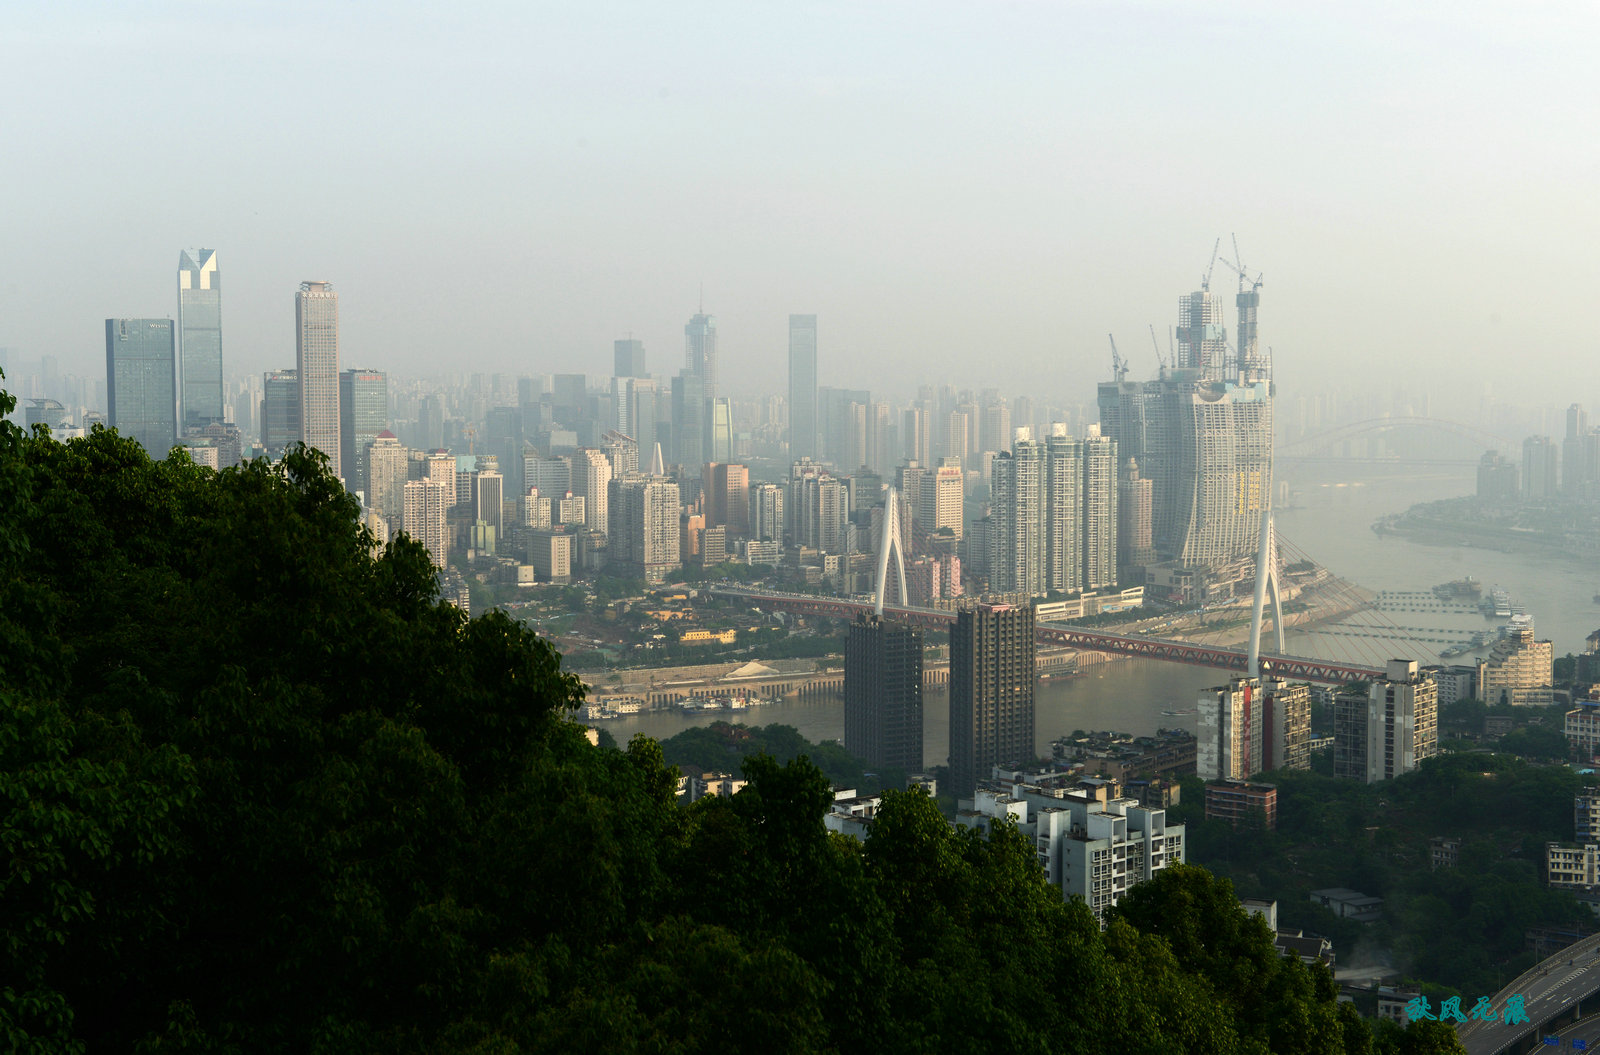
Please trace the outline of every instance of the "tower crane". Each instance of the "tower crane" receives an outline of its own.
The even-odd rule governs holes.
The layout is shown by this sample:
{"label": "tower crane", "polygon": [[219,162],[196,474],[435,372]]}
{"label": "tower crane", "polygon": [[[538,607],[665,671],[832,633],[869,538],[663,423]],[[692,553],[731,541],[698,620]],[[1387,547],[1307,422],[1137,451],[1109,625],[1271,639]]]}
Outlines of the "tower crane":
{"label": "tower crane", "polygon": [[[1232,237],[1235,259],[1231,261],[1224,257],[1221,261],[1237,274],[1239,278],[1239,292],[1243,294],[1246,281],[1250,281],[1247,269],[1239,262],[1240,258],[1236,237]],[[1258,292],[1262,285],[1263,272],[1258,272],[1252,284],[1252,292]]]}
{"label": "tower crane", "polygon": [[1129,371],[1129,367],[1126,361],[1121,357],[1112,334],[1108,334],[1112,352],[1114,380],[1118,383],[1124,382]]}
{"label": "tower crane", "polygon": [[1211,260],[1205,273],[1202,278],[1202,292],[1209,292],[1209,287],[1212,275],[1220,247],[1220,235],[1214,244],[1214,248]]}
{"label": "tower crane", "polygon": [[1156,333],[1153,324],[1149,325],[1152,342],[1159,365],[1162,369],[1166,368],[1167,364],[1161,353]]}

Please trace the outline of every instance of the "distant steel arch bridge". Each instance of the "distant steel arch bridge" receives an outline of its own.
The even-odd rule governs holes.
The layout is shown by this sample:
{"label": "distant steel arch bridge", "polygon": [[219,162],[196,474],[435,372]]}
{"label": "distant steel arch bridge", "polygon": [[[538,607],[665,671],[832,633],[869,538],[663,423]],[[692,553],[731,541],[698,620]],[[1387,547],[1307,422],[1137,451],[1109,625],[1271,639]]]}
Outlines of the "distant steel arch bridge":
{"label": "distant steel arch bridge", "polygon": [[1325,455],[1340,443],[1362,436],[1386,433],[1402,429],[1421,429],[1466,439],[1486,450],[1493,449],[1511,450],[1513,446],[1510,440],[1477,427],[1446,419],[1421,416],[1395,416],[1352,422],[1308,436],[1276,444],[1276,456],[1290,460],[1312,459]]}

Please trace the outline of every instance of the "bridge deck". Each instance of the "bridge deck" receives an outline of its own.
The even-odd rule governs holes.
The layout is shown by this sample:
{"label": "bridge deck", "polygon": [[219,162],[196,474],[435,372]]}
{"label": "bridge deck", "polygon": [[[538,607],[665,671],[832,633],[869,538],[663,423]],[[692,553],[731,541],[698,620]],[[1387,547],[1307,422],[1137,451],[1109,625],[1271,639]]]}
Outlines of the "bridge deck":
{"label": "bridge deck", "polygon": [[[1036,624],[1036,638],[1040,643],[1068,646],[1091,651],[1217,668],[1242,673],[1247,670],[1248,656],[1244,651],[1177,640],[1136,635],[1123,635],[1058,624],[1044,623]],[[734,587],[718,587],[708,591],[714,596],[747,601],[753,606],[847,619],[874,609],[871,602],[821,596],[758,591]],[[1370,680],[1384,677],[1384,671],[1372,667],[1311,658],[1262,653],[1263,668],[1275,676],[1287,679],[1339,684],[1354,680]],[[956,613],[941,609],[885,605],[885,613],[910,623],[940,629],[956,621]]]}

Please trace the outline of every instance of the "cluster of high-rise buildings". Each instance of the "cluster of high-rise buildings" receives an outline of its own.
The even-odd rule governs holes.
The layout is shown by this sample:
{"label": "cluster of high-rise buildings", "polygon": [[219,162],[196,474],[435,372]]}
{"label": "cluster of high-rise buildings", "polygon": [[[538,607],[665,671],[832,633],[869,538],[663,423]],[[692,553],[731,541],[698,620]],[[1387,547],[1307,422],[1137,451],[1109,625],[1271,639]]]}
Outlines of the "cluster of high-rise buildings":
{"label": "cluster of high-rise buildings", "polygon": [[1560,442],[1548,435],[1529,435],[1523,442],[1520,462],[1496,450],[1487,451],[1480,460],[1477,472],[1477,494],[1479,498],[1497,502],[1546,502],[1557,499],[1592,501],[1600,498],[1600,427],[1590,425],[1587,407],[1573,402],[1565,412],[1566,432]]}

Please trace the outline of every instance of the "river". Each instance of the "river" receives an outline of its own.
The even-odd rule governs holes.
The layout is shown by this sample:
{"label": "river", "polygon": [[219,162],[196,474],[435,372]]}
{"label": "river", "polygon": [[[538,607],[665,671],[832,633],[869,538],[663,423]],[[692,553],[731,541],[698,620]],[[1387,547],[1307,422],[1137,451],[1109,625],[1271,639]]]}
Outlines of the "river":
{"label": "river", "polygon": [[[1534,617],[1539,638],[1553,638],[1556,656],[1581,650],[1585,637],[1600,626],[1600,607],[1593,603],[1600,569],[1564,557],[1418,544],[1396,535],[1379,536],[1370,529],[1375,519],[1417,503],[1471,493],[1475,483],[1470,473],[1343,474],[1322,465],[1317,476],[1296,474],[1287,480],[1296,500],[1275,516],[1284,551],[1308,553],[1338,576],[1372,590],[1423,591],[1436,584],[1472,576],[1488,589],[1500,585]],[[1036,694],[1036,747],[1047,757],[1051,740],[1077,729],[1114,729],[1142,735],[1163,727],[1194,728],[1194,716],[1161,713],[1193,708],[1198,691],[1226,681],[1225,671],[1134,659],[1093,666],[1076,678],[1040,681]],[[742,713],[736,720],[748,724],[784,723],[814,741],[843,737],[843,701],[824,699],[764,705]],[[1289,635],[1287,651],[1377,665],[1388,656],[1413,654],[1430,663],[1437,658],[1400,645],[1316,632]],[[604,726],[622,743],[638,731],[660,738],[719,719],[716,715],[658,712],[607,722]],[[948,692],[942,687],[925,694],[924,759],[927,766],[941,765],[948,757]],[[1419,617],[1427,625],[1493,627],[1492,621]],[[1369,623],[1375,620],[1365,612],[1349,621]]]}

